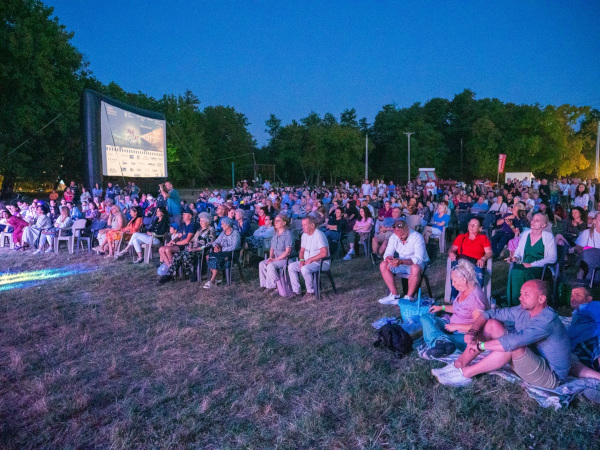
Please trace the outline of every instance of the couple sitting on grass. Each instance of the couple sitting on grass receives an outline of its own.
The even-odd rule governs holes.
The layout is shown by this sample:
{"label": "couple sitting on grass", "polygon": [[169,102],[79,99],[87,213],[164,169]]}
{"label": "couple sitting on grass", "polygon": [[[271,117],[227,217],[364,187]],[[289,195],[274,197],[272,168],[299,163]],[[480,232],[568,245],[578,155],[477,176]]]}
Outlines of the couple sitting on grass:
{"label": "couple sitting on grass", "polygon": [[[465,386],[471,383],[474,376],[499,369],[509,364],[519,377],[531,385],[550,390],[556,389],[566,378],[569,373],[575,377],[600,379],[598,368],[600,353],[600,308],[598,302],[593,302],[589,290],[583,286],[573,289],[571,304],[576,309],[571,326],[567,330],[556,312],[547,305],[548,292],[546,282],[537,279],[527,281],[521,286],[520,305],[501,309],[481,309],[483,302],[473,313],[474,319],[464,335],[457,335],[458,328],[445,328],[449,332],[455,331],[451,336],[441,336],[439,327],[432,331],[433,325],[440,319],[422,315],[424,336],[429,345],[433,336],[439,336],[435,345],[428,352],[431,356],[439,357],[436,349],[440,348],[439,355],[444,356],[450,348],[436,344],[441,340],[465,349],[456,361],[440,369],[432,369],[432,373],[441,384],[457,387]],[[445,308],[456,314],[462,293],[458,274],[460,265],[452,273],[455,284],[460,293],[453,305]],[[583,392],[590,400],[598,401],[598,391],[590,389]],[[473,363],[477,356],[486,351],[490,351],[483,359]],[[445,307],[434,306],[431,312],[438,312]]]}

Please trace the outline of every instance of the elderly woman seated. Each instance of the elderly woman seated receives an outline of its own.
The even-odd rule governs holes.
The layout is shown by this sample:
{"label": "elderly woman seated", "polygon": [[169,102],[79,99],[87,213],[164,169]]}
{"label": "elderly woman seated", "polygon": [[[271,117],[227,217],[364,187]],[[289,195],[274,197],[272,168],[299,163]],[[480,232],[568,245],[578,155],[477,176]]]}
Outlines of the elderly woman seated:
{"label": "elderly woman seated", "polygon": [[221,221],[222,232],[214,242],[211,253],[207,256],[208,262],[208,267],[211,273],[211,279],[203,286],[206,290],[212,287],[217,283],[217,279],[218,272],[229,268],[231,264],[231,252],[240,248],[241,240],[239,232],[233,228],[233,221],[227,217],[223,217]]}
{"label": "elderly woman seated", "polygon": [[[420,317],[423,330],[423,337],[428,348],[425,353],[432,358],[439,358],[453,353],[457,348],[462,351],[466,348],[464,337],[465,333],[470,329],[471,325],[480,314],[489,308],[489,301],[479,285],[474,265],[465,259],[459,260],[451,272],[452,284],[458,293],[452,304],[439,306],[435,305],[430,308],[429,313]],[[451,314],[450,318],[440,318],[434,314],[444,312]]]}
{"label": "elderly woman seated", "polygon": [[112,229],[107,232],[104,240],[99,249],[99,253],[102,254],[108,253],[105,257],[114,257],[114,255],[115,247],[125,234],[133,235],[141,230],[143,225],[143,212],[140,207],[132,207],[130,211],[132,218],[124,228],[120,229]]}
{"label": "elderly woman seated", "polygon": [[531,229],[523,232],[519,241],[518,246],[513,256],[507,259],[508,262],[515,263],[509,273],[507,289],[507,294],[508,306],[518,305],[521,288],[526,281],[540,278],[545,264],[552,264],[556,262],[557,256],[557,249],[555,240],[553,234],[545,230],[548,220],[546,215],[539,213],[534,215],[531,221]]}
{"label": "elderly woman seated", "polygon": [[[68,228],[72,226],[73,222],[70,216],[68,207],[62,206],[60,209],[60,214],[54,222],[54,227],[44,230],[43,230],[39,240],[38,248],[33,254],[48,253],[52,252],[54,248],[54,239],[58,236],[60,229]],[[48,245],[48,249],[44,250],[47,243]]]}
{"label": "elderly woman seated", "polygon": [[294,242],[292,232],[288,229],[290,220],[288,216],[280,214],[275,219],[275,232],[272,238],[271,243],[269,258],[260,262],[259,269],[260,287],[266,290],[272,290],[275,294],[277,291],[276,286],[276,282],[279,277],[278,273],[278,269],[285,269],[287,262],[287,258],[291,255]]}
{"label": "elderly woman seated", "polygon": [[51,228],[52,223],[48,215],[48,208],[44,205],[39,205],[36,209],[37,216],[31,225],[25,227],[23,231],[22,242],[23,247],[34,247],[41,235],[42,231]]}
{"label": "elderly woman seated", "polygon": [[156,236],[164,236],[169,230],[169,224],[168,213],[165,207],[159,207],[156,212],[156,218],[147,229],[146,234],[140,231],[136,232],[132,235],[126,248],[117,254],[118,257],[125,255],[132,246],[135,250],[137,257],[133,262],[135,264],[141,263],[143,259],[142,250],[142,245],[147,244],[151,244],[154,246],[158,246],[160,242]]}
{"label": "elderly woman seated", "polygon": [[182,269],[189,278],[191,282],[196,282],[201,274],[196,274],[195,269],[197,266],[198,260],[204,256],[204,252],[211,247],[216,238],[216,233],[214,227],[212,227],[212,218],[208,212],[201,212],[198,216],[200,227],[193,236],[188,247],[180,252],[174,253],[167,275],[163,276],[159,279],[159,285],[174,278],[178,270]]}

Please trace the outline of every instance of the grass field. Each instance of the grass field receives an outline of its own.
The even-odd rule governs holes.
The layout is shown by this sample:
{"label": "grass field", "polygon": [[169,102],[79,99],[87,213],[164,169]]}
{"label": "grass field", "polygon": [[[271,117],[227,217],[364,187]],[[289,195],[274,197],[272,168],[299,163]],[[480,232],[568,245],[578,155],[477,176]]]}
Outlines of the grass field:
{"label": "grass field", "polygon": [[[234,273],[234,286],[207,291],[185,280],[157,287],[154,267],[81,254],[39,256],[0,249],[1,272],[21,273],[21,279],[0,279],[0,447],[5,448],[143,447],[264,448],[598,448],[600,437],[598,407],[585,400],[576,400],[571,407],[558,411],[543,409],[520,388],[494,376],[481,376],[468,388],[454,389],[439,385],[429,371],[440,364],[421,360],[414,354],[401,360],[372,346],[376,333],[370,324],[382,316],[396,314],[397,308],[376,303],[385,292],[377,271],[363,257],[350,262],[334,261],[333,271],[340,293],[334,296],[325,280],[323,301],[292,301],[259,294],[257,269],[245,268],[247,283],[239,283]],[[430,276],[437,297],[442,296],[445,262],[437,261]],[[505,291],[506,269],[501,262],[495,265],[494,291]],[[42,281],[27,280],[27,275],[48,277]],[[42,269],[58,269],[44,273],[30,273]]]}

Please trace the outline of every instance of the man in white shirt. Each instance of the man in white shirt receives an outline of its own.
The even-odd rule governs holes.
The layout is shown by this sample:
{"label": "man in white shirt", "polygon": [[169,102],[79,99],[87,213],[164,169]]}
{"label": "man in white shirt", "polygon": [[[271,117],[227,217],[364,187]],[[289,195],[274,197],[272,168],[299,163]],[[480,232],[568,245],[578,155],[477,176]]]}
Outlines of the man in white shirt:
{"label": "man in white shirt", "polygon": [[371,186],[368,179],[365,179],[364,182],[361,187],[361,191],[363,196],[365,196],[370,195],[371,191]]}
{"label": "man in white shirt", "polygon": [[[398,219],[393,226],[393,234],[389,239],[384,255],[384,259],[380,264],[380,271],[384,281],[390,292],[390,294],[380,299],[378,303],[385,304],[397,304],[400,298],[397,292],[394,280],[394,274],[408,274],[408,289],[404,298],[412,301],[414,295],[421,283],[422,274],[429,259],[427,254],[423,237],[420,233],[410,229],[406,222]],[[398,258],[394,258],[394,253],[398,253]]]}
{"label": "man in white shirt", "polygon": [[[306,216],[302,221],[302,229],[301,246],[299,254],[299,260],[289,265],[288,269],[292,290],[295,296],[300,296],[301,286],[300,287],[299,274],[301,273],[305,281],[306,289],[306,294],[303,299],[309,299],[314,296],[313,273],[318,271],[320,266],[320,260],[329,256],[329,246],[327,238],[323,232],[319,230],[316,218],[312,216]],[[323,269],[328,271],[330,263],[328,260],[323,263]]]}
{"label": "man in white shirt", "polygon": [[436,185],[434,181],[433,180],[429,180],[426,184],[425,186],[427,194],[427,195],[431,194],[432,196],[436,194]]}

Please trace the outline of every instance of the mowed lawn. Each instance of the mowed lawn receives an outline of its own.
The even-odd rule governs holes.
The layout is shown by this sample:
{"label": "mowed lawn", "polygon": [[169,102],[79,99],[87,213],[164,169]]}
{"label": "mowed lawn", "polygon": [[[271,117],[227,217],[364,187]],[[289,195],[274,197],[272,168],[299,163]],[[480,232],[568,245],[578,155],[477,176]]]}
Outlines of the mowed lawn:
{"label": "mowed lawn", "polygon": [[[0,249],[1,272],[22,273],[44,269],[58,269],[45,275],[57,278],[10,283],[5,274],[0,285],[0,446],[4,448],[142,447],[255,448],[598,448],[600,440],[599,408],[583,398],[562,411],[543,409],[520,388],[494,376],[481,376],[468,388],[454,389],[439,385],[429,371],[441,364],[419,359],[415,353],[401,360],[373,346],[376,334],[370,323],[383,316],[398,314],[397,307],[379,305],[376,300],[386,293],[377,271],[364,257],[348,262],[334,260],[333,271],[339,291],[335,296],[325,280],[323,301],[296,301],[263,295],[258,289],[258,270],[246,267],[244,284],[234,271],[234,286],[206,290],[186,280],[158,286],[154,266],[130,264],[130,259],[115,261],[83,253],[38,256]],[[437,298],[442,297],[446,261],[437,260],[429,274]],[[495,264],[494,292],[505,291],[506,263]]]}

